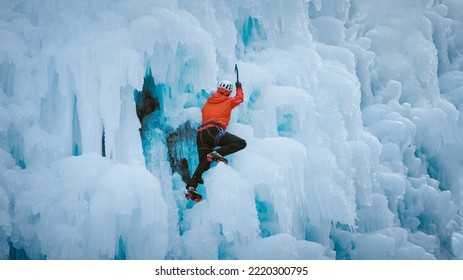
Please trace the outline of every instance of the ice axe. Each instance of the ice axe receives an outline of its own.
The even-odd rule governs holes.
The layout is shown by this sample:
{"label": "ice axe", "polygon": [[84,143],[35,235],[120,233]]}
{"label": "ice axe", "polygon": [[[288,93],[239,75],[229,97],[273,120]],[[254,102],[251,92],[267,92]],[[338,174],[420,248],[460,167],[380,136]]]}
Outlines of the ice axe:
{"label": "ice axe", "polygon": [[239,73],[238,69],[237,64],[235,64],[235,68],[236,78],[237,82],[239,82]]}

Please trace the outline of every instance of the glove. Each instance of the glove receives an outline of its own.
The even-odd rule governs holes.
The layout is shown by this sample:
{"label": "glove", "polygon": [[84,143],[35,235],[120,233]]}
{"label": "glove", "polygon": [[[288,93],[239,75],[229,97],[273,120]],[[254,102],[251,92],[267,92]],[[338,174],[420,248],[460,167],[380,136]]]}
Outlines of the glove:
{"label": "glove", "polygon": [[236,82],[235,85],[237,89],[240,88],[242,88],[242,84],[240,82]]}

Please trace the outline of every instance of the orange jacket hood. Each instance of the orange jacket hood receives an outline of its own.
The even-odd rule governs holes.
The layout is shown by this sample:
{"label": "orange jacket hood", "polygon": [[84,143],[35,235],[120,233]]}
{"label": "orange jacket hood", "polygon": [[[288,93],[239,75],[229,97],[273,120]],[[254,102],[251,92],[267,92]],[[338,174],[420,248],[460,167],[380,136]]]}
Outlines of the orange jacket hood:
{"label": "orange jacket hood", "polygon": [[216,92],[214,93],[213,93],[211,97],[208,98],[207,103],[217,104],[220,103],[225,102],[229,97],[220,93]]}

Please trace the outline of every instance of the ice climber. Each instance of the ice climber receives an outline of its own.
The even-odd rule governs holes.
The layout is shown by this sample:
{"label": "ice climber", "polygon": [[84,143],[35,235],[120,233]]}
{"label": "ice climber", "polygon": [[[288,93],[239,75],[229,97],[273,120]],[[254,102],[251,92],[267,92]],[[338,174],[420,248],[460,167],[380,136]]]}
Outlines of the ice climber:
{"label": "ice climber", "polygon": [[229,97],[233,90],[233,84],[229,81],[225,80],[220,83],[216,92],[209,97],[202,109],[202,123],[198,128],[196,138],[199,163],[193,175],[186,185],[186,198],[199,201],[203,198],[196,190],[198,184],[203,184],[202,174],[209,169],[212,161],[228,163],[226,156],[246,148],[246,141],[230,133],[226,132],[230,119],[231,111],[238,105],[243,102],[244,96],[241,83],[237,80],[236,85],[236,93],[234,97]]}

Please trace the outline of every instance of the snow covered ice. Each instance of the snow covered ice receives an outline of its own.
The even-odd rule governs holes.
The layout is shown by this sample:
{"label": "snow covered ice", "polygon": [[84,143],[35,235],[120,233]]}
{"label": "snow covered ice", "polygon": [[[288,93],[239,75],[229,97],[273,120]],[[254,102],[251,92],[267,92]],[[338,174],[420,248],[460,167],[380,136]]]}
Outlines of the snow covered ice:
{"label": "snow covered ice", "polygon": [[[116,1],[0,0],[0,259],[463,259],[463,46],[463,0],[422,0],[402,1],[362,0],[216,1],[120,0]],[[204,174],[204,185],[197,189],[205,198],[198,205],[184,198],[185,160],[191,175],[198,162],[194,133],[201,120],[200,108],[222,79],[234,80],[234,63],[238,64],[246,100],[233,111],[229,131],[247,140],[247,148],[229,157],[229,166],[219,162]]]}

